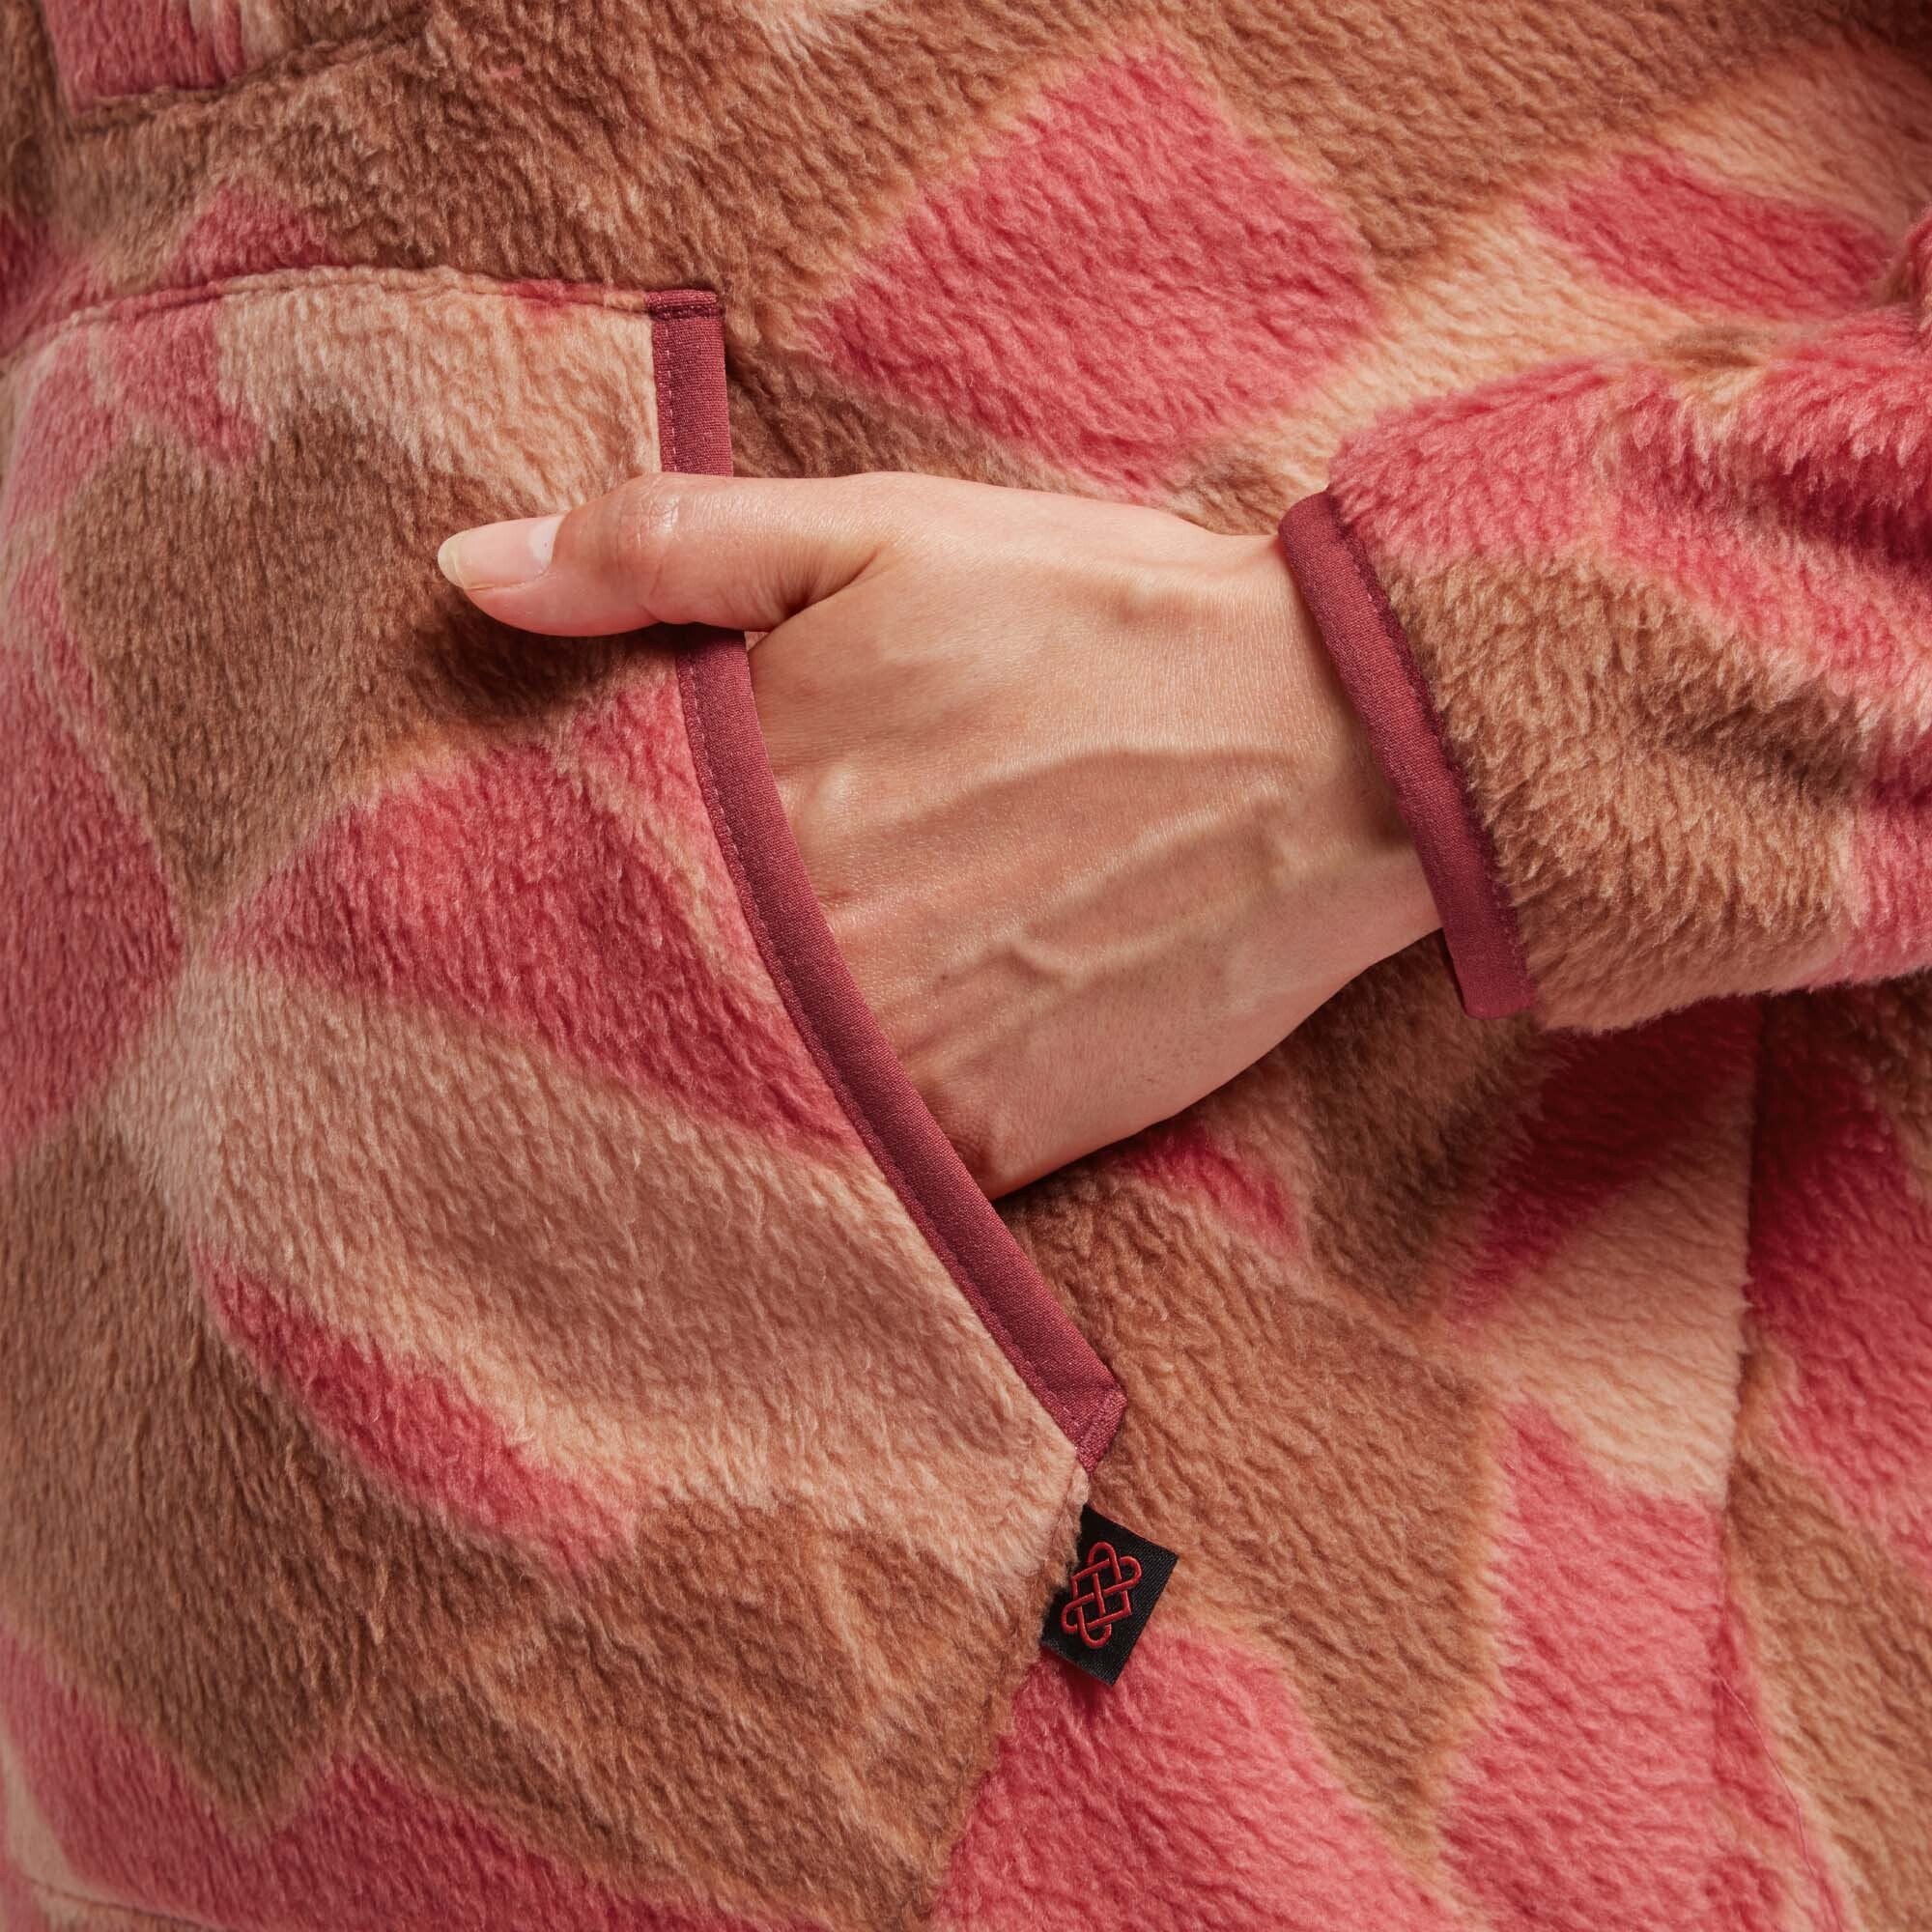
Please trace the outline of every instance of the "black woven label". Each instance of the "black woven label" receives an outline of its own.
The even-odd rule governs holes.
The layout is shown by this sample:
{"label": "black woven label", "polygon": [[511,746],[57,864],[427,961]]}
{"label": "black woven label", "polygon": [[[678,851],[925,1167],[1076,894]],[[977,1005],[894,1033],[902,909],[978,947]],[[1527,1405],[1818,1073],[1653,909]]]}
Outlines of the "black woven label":
{"label": "black woven label", "polygon": [[1104,1683],[1113,1684],[1126,1663],[1177,1563],[1178,1555],[1088,1508],[1083,1509],[1077,1555],[1069,1580],[1049,1605],[1041,1636],[1043,1646]]}

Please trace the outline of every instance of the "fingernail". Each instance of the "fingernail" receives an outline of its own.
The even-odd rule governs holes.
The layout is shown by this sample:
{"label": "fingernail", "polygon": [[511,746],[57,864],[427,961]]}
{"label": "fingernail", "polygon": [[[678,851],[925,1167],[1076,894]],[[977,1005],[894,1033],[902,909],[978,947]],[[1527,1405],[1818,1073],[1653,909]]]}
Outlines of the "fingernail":
{"label": "fingernail", "polygon": [[467,529],[446,539],[438,553],[438,566],[451,582],[465,591],[502,589],[530,582],[543,574],[551,562],[561,515],[501,522]]}

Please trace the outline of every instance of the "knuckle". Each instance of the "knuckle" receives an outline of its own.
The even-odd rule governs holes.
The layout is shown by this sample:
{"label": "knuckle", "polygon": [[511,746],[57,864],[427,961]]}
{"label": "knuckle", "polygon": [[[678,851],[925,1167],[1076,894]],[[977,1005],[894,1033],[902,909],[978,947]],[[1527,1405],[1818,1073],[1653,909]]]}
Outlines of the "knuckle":
{"label": "knuckle", "polygon": [[913,471],[878,469],[855,472],[842,479],[854,501],[881,514],[902,509],[909,503],[926,502],[947,493],[952,479]]}
{"label": "knuckle", "polygon": [[1100,593],[1119,629],[1157,637],[1168,635],[1179,629],[1192,614],[1192,586],[1177,573],[1148,565],[1138,558],[1114,558]]}
{"label": "knuckle", "polygon": [[989,1194],[1001,1194],[1028,1177],[1031,1149],[1026,1131],[1011,1106],[980,1090],[971,1079],[955,1080],[939,1089],[930,1082],[920,1083],[934,1116],[970,1173]]}
{"label": "knuckle", "polygon": [[648,605],[661,586],[679,533],[682,511],[680,489],[659,476],[641,476],[629,481],[601,500],[594,549],[605,567],[614,573]]}
{"label": "knuckle", "polygon": [[1198,546],[1198,533],[1172,518],[1163,524],[1122,527],[1121,547],[1109,551],[1096,566],[1095,601],[1117,627],[1132,635],[1172,639],[1191,634],[1212,618],[1219,593],[1219,575]]}
{"label": "knuckle", "polygon": [[875,555],[924,554],[937,530],[964,528],[974,507],[973,486],[952,478],[900,470],[870,470],[852,473],[838,480],[838,512],[849,530],[864,536]]}
{"label": "knuckle", "polygon": [[890,471],[859,471],[833,480],[826,497],[827,502],[845,522],[856,525],[875,525],[882,519],[889,519],[895,514],[901,486],[908,480]]}

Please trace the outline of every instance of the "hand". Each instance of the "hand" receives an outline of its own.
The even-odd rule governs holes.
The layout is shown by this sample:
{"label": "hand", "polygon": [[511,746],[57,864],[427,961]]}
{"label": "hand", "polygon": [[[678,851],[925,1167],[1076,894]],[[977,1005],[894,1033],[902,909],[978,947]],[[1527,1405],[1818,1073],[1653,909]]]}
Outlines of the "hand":
{"label": "hand", "polygon": [[601,635],[661,622],[712,624],[754,632],[753,692],[781,795],[835,938],[908,1073],[982,1186],[995,1195],[1185,1107],[1264,1054],[1352,976],[1437,923],[1418,863],[1272,538],[1217,535],[1155,510],[910,475],[761,482],[669,475],[638,479],[565,516],[486,526],[444,545],[443,569],[484,611],[509,624],[557,637]]}

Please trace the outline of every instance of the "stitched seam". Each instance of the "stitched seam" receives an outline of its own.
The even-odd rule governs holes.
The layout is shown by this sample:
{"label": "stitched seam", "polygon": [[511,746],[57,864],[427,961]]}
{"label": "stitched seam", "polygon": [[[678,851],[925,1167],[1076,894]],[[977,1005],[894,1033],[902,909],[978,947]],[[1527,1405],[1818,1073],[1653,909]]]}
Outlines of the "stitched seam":
{"label": "stitched seam", "polygon": [[1400,619],[1396,615],[1363,544],[1331,494],[1323,497],[1338,534],[1371,606],[1389,641],[1393,657],[1422,713],[1440,756],[1453,781],[1483,859],[1485,895],[1511,958],[1525,987],[1535,991],[1515,909],[1503,890],[1492,840],[1476,806],[1467,776],[1451,748],[1444,725]]}
{"label": "stitched seam", "polygon": [[677,471],[678,468],[676,453],[676,410],[672,406],[661,381],[658,363],[660,347],[655,330],[652,335],[653,378],[653,396],[656,401],[660,448],[660,470]]}
{"label": "stitched seam", "polygon": [[287,298],[314,288],[378,291],[393,301],[425,303],[450,298],[522,299],[619,312],[654,321],[717,314],[715,297],[627,288],[607,283],[534,283],[527,277],[493,277],[472,271],[365,266],[352,267],[319,266],[281,270],[130,294],[72,311],[40,327],[0,359],[0,377],[68,333],[104,327],[125,327],[210,302],[245,303]]}
{"label": "stitched seam", "polygon": [[695,691],[695,676],[681,664],[680,678],[699,782],[736,885],[741,908],[797,1033],[862,1142],[924,1240],[940,1261],[975,1317],[1044,1413],[1083,1462],[1107,1440],[1126,1409],[1126,1392],[1116,1382],[1079,1408],[1064,1400],[1003,1318],[995,1299],[978,1290],[977,1275],[927,1212],[921,1190],[911,1181],[847,1085],[836,1059],[819,1035],[806,1001],[800,996],[748,878],[743,853],[713,777],[703,701]]}
{"label": "stitched seam", "polygon": [[393,47],[423,38],[428,22],[428,8],[419,4],[393,20],[356,35],[304,42],[227,78],[205,87],[164,85],[103,96],[83,105],[75,103],[43,19],[42,31],[59,86],[61,104],[69,125],[83,137],[189,110],[202,103],[214,104],[250,88],[303,81],[382,54]]}

